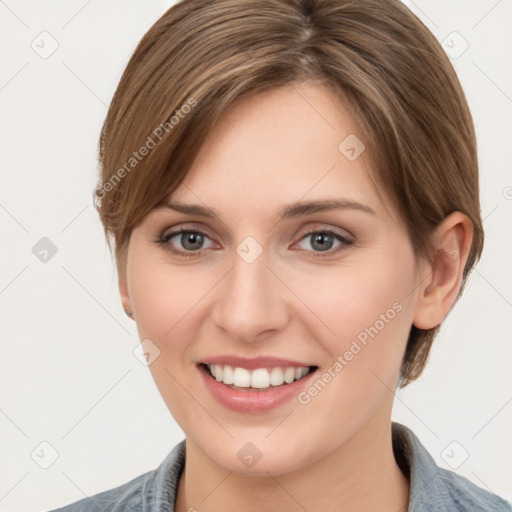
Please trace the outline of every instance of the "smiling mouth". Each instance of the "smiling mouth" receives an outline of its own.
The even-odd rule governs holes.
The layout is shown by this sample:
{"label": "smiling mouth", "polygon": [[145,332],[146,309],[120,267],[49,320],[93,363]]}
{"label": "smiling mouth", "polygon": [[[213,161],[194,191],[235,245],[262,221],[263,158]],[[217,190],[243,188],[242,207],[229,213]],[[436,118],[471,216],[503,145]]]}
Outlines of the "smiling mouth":
{"label": "smiling mouth", "polygon": [[303,378],[316,370],[316,366],[295,366],[250,369],[223,364],[208,364],[200,363],[204,371],[217,381],[222,383],[232,389],[243,391],[264,391],[288,385]]}

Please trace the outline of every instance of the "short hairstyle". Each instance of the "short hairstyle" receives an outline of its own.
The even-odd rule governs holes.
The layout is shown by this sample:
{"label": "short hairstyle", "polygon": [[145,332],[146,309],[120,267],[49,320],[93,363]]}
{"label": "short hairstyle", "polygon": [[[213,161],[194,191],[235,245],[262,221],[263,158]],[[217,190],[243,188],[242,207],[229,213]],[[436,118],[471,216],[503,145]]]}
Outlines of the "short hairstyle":
{"label": "short hairstyle", "polygon": [[[457,300],[463,290],[469,273],[481,256],[484,236],[480,211],[476,139],[471,114],[461,85],[450,61],[432,32],[399,0],[182,0],[164,13],[142,38],[130,59],[115,92],[100,134],[99,151],[100,175],[94,199],[110,249],[114,246],[118,272],[125,273],[126,255],[131,231],[148,213],[165,201],[183,180],[208,134],[228,107],[241,96],[311,80],[328,86],[343,99],[353,114],[366,145],[375,179],[390,196],[407,230],[416,257],[433,258],[432,231],[453,211],[464,212],[472,222],[473,238]],[[440,326],[423,331],[412,324],[400,372],[400,388],[419,377],[426,363],[434,339]]]}

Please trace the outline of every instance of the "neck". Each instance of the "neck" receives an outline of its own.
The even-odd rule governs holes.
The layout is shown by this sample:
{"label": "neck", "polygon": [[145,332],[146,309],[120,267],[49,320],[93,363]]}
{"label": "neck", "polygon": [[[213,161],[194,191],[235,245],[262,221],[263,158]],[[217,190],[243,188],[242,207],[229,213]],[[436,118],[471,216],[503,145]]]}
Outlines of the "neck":
{"label": "neck", "polygon": [[186,450],[186,465],[179,483],[175,511],[180,512],[205,509],[211,512],[260,511],[272,504],[272,509],[284,511],[310,510],[364,512],[372,510],[399,512],[407,512],[410,488],[408,479],[403,475],[393,455],[390,419],[383,425],[374,418],[343,444],[323,458],[307,466],[285,474],[253,477],[230,472],[218,466],[196,446],[187,439]]}

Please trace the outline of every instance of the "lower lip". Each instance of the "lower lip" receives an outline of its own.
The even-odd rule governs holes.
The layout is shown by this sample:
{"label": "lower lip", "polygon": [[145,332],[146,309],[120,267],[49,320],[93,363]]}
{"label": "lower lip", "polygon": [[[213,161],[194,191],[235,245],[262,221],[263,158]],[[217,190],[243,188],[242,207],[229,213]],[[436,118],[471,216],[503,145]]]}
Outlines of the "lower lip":
{"label": "lower lip", "polygon": [[251,413],[256,413],[268,411],[276,408],[295,397],[296,397],[307,384],[316,370],[311,372],[304,377],[289,384],[285,384],[262,391],[241,391],[233,389],[218,381],[210,375],[206,368],[199,366],[198,369],[204,380],[206,386],[216,400],[221,404],[228,408],[238,412]]}

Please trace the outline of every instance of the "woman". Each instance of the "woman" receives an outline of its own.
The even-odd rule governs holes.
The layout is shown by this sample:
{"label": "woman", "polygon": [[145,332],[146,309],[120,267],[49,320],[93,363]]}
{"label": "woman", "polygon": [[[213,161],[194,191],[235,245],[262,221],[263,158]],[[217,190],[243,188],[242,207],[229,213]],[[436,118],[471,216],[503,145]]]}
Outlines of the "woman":
{"label": "woman", "polygon": [[115,249],[122,305],[136,323],[148,363],[162,397],[186,435],[155,471],[59,510],[151,511],[312,510],[341,511],[511,510],[510,504],[456,474],[439,468],[411,430],[390,420],[395,390],[420,377],[439,326],[460,295],[483,247],[475,134],[469,109],[455,72],[436,39],[400,1],[289,0],[184,0],[167,11],[142,38],[123,75],[103,126],[100,143],[101,178],[95,196],[106,235]]}

